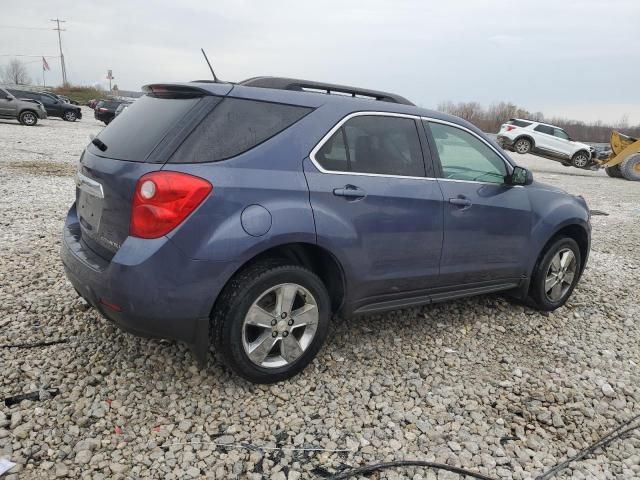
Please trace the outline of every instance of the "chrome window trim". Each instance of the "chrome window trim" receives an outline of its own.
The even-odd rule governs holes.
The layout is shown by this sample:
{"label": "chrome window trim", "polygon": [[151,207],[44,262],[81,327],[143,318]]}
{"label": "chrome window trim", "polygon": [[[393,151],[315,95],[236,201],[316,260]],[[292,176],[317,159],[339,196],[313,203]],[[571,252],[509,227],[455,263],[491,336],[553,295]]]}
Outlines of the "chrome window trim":
{"label": "chrome window trim", "polygon": [[391,112],[365,111],[359,111],[347,115],[337,122],[322,138],[311,151],[309,157],[313,164],[321,173],[326,174],[351,175],[376,177],[427,180],[438,180],[434,177],[418,176],[409,176],[388,174],[384,174],[357,172],[349,172],[328,170],[322,167],[315,157],[316,154],[333,135],[338,130],[350,119],[360,116],[382,116],[402,118],[406,118],[419,121],[421,117],[417,115],[393,113]]}
{"label": "chrome window trim", "polygon": [[[451,122],[443,120],[426,117],[419,117],[424,121],[443,124],[456,128],[460,129],[470,134],[479,140],[491,149],[504,162],[507,169],[507,173],[512,173],[514,165],[507,159],[495,148],[488,142],[477,134],[471,130],[461,125]],[[487,183],[493,183],[491,182],[484,182]]]}
{"label": "chrome window trim", "polygon": [[335,171],[326,169],[322,167],[315,157],[316,154],[333,135],[338,130],[348,121],[353,118],[360,116],[382,116],[403,118],[407,118],[415,120],[432,122],[444,124],[461,129],[469,133],[491,148],[506,165],[508,173],[512,172],[513,164],[509,161],[488,142],[471,130],[461,125],[443,120],[417,115],[375,111],[361,111],[350,113],[337,122],[320,140],[311,151],[309,157],[314,166],[323,174],[351,175],[388,178],[394,178],[424,180],[432,180],[452,182],[470,183],[488,185],[505,185],[499,183],[468,180],[448,179],[440,177],[412,176],[355,172]]}

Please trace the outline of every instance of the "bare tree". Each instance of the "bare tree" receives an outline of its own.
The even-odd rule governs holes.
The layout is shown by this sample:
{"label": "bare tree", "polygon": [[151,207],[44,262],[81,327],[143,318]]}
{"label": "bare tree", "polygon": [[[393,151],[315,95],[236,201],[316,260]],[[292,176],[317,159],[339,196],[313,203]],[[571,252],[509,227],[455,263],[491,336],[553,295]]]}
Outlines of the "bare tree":
{"label": "bare tree", "polygon": [[28,74],[25,64],[17,58],[12,58],[9,62],[7,66],[0,68],[0,77],[4,83],[19,85],[26,85],[31,84],[31,79]]}

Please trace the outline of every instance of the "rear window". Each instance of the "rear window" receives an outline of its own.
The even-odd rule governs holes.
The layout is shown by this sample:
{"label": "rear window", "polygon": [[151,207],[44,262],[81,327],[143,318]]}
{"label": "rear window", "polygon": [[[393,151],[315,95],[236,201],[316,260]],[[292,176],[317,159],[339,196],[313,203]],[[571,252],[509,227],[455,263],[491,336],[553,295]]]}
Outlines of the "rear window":
{"label": "rear window", "polygon": [[253,148],[284,130],[299,120],[312,110],[311,108],[267,102],[232,98],[225,98],[219,104],[196,128],[175,153],[169,162],[176,163],[199,163],[220,161],[236,156]]}
{"label": "rear window", "polygon": [[176,99],[143,96],[127,108],[126,115],[120,115],[101,132],[98,137],[108,148],[103,153],[92,144],[88,145],[91,152],[97,155],[122,160],[143,162],[168,132],[174,126],[200,101],[201,97]]}
{"label": "rear window", "polygon": [[516,119],[512,119],[508,121],[508,124],[514,125],[520,127],[526,127],[532,124],[533,123]]}

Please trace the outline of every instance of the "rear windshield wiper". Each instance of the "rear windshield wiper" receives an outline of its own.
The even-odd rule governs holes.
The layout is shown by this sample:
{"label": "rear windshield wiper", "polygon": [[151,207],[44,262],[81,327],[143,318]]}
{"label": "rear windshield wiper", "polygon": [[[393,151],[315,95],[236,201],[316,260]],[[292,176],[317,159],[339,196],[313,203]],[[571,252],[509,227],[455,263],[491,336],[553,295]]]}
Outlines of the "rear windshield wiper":
{"label": "rear windshield wiper", "polygon": [[98,138],[93,138],[91,141],[92,144],[96,146],[99,150],[103,151],[103,152],[107,150],[107,145]]}

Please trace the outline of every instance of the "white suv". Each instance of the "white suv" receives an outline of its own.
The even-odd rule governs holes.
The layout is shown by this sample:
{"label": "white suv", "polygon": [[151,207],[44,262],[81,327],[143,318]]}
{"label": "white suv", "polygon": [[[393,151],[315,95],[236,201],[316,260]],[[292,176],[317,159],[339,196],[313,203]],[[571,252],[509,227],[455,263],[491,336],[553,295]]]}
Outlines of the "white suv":
{"label": "white suv", "polygon": [[594,147],[572,140],[564,130],[555,126],[529,120],[519,119],[510,119],[507,123],[503,124],[497,137],[497,141],[503,148],[512,150],[520,154],[533,153],[549,158],[562,161],[566,165],[570,164],[578,168],[588,168],[591,164],[595,151]]}

